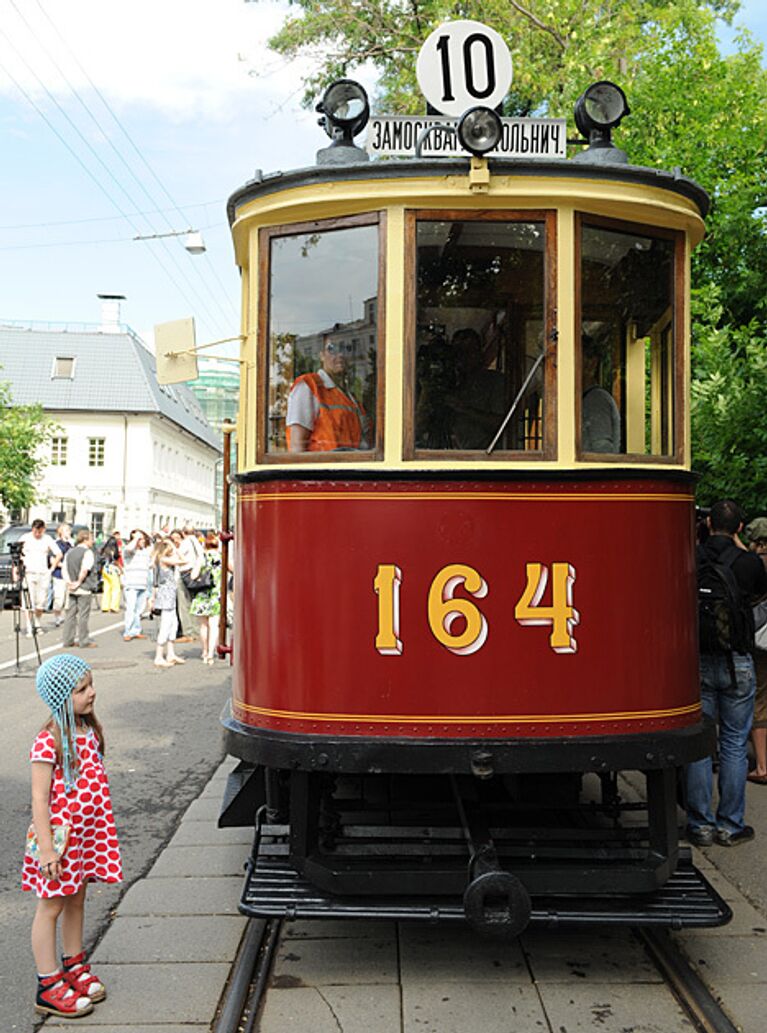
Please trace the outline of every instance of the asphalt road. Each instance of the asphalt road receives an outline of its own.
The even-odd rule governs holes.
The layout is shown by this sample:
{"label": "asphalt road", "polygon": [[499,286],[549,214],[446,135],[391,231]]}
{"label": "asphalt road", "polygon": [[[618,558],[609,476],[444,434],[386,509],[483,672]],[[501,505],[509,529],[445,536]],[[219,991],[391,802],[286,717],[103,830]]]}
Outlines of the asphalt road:
{"label": "asphalt road", "polygon": [[[81,652],[92,665],[97,693],[96,712],[104,727],[106,739],[106,762],[122,851],[125,880],[121,886],[91,886],[86,911],[86,940],[90,946],[103,932],[120,897],[135,880],[141,877],[173,834],[181,814],[201,790],[223,757],[219,715],[229,691],[229,668],[223,661],[210,668],[201,663],[199,645],[180,645],[178,651],[188,662],[170,669],[156,669],[152,664],[154,646],[150,639],[124,643],[121,626],[97,635],[98,648]],[[47,714],[34,689],[35,660],[23,662],[21,677],[15,674],[15,646],[10,612],[0,613],[0,697],[2,701],[0,732],[0,775],[3,801],[0,843],[0,926],[2,933],[0,956],[0,1033],[31,1033],[36,1023],[34,1011],[35,968],[29,944],[29,931],[35,904],[34,896],[20,891],[20,868],[25,833],[30,817],[28,749]],[[105,629],[120,619],[115,614],[92,613],[91,630]],[[59,633],[51,630],[39,637],[44,659],[60,641]],[[32,652],[30,640],[21,638],[22,655]],[[154,622],[144,622],[151,634]]]}

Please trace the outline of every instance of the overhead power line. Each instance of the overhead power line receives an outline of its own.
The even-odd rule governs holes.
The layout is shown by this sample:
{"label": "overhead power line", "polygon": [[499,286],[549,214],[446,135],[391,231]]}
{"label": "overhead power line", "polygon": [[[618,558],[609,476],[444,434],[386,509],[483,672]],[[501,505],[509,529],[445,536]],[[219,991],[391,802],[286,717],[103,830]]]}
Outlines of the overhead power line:
{"label": "overhead power line", "polygon": [[[43,222],[15,224],[0,224],[0,231],[7,230],[30,229],[46,228],[54,226],[61,226],[78,225],[97,222],[109,222],[122,220],[122,215],[115,215],[111,216],[96,216],[73,220],[61,220],[53,221],[47,220]],[[189,204],[180,207],[182,212],[198,208],[206,208],[211,205],[224,205],[224,200],[216,200]],[[127,213],[132,217],[144,216],[176,210],[174,207],[165,209],[155,209],[144,211],[134,211]],[[224,224],[211,223],[206,227],[199,228],[208,228]]]}
{"label": "overhead power line", "polygon": [[[39,0],[36,0],[38,8],[69,53],[102,104],[141,162],[167,198],[175,211],[183,217],[183,212],[167,188],[121,121],[72,48]],[[214,264],[208,256],[208,265],[236,321],[240,315],[233,303],[229,292],[221,281]],[[128,164],[104,131],[96,118],[60,69],[62,76],[96,123],[103,134],[138,183],[139,181]],[[199,265],[194,267],[206,288],[213,294],[208,281],[204,279]],[[153,200],[146,188],[139,183],[146,196]],[[230,319],[229,315],[224,311],[224,319]],[[18,11],[15,0],[12,1],[14,8]],[[166,219],[170,228],[170,222]]]}
{"label": "overhead power line", "polygon": [[[3,71],[22,95],[40,116],[89,177],[120,213],[123,218],[138,232],[139,228],[121,208],[119,204],[83,161],[65,138],[19,82],[7,68],[3,67]],[[168,268],[163,264],[154,248],[147,244],[150,253],[154,259],[188,305],[194,308],[193,304],[189,299]],[[0,35],[4,35],[0,29]]]}
{"label": "overhead power line", "polygon": [[[97,152],[80,129],[6,33],[0,30],[0,34],[51,102],[95,163],[96,172],[81,156],[5,65],[4,70],[15,86],[106,197],[125,222],[133,229],[136,236],[143,235],[134,218],[141,217],[154,232],[158,228],[149,216],[158,213],[172,229],[172,224],[165,214],[168,210],[150,193],[112,141],[97,118],[70,81],[54,57],[40,41],[34,29],[18,8],[14,0],[10,0],[12,7],[87,114],[129,175],[154,208],[144,212],[129,190]],[[158,263],[192,311],[201,309],[215,334],[224,326],[228,332],[237,316],[231,297],[211,263],[206,271],[211,271],[220,288],[220,296],[212,289],[210,278],[203,275],[199,266],[182,265],[178,254],[164,241],[159,241],[161,252],[153,245],[149,245],[154,260]],[[151,172],[151,167],[96,87],[74,54],[74,59],[133,148]],[[104,184],[100,169],[129,202],[127,209]],[[65,46],[72,51],[45,11],[39,8]],[[181,208],[163,186],[174,210],[186,221]],[[202,290],[193,284],[188,271],[190,267],[202,282]],[[176,270],[175,277],[162,259],[163,254]],[[178,282],[179,277],[186,283],[194,301]],[[219,314],[215,314],[209,306],[208,297]],[[72,225],[87,220],[71,220]],[[227,303],[222,304],[221,295]]]}
{"label": "overhead power line", "polygon": [[[119,180],[83,134],[37,73],[4,32],[4,37],[23,64],[34,78],[92,156],[133,207],[138,207],[131,194]],[[98,121],[72,85],[58,63],[39,39],[33,28],[18,8],[14,0],[10,0],[11,5],[38,45],[51,62],[106,141],[152,204],[156,204],[155,200],[146,190],[114,146]],[[164,242],[162,247],[168,259],[173,263],[177,272],[193,292],[198,293],[192,284],[186,268],[180,264],[179,257]],[[197,294],[197,304],[204,308],[211,322],[211,327],[228,325],[228,318],[217,298],[213,299],[224,316],[224,321],[221,325],[204,299]],[[153,223],[147,218],[147,223],[155,229]]]}
{"label": "overhead power line", "polygon": [[[148,239],[146,235],[142,234],[137,236],[127,237],[54,241],[40,241],[32,243],[4,245],[0,245],[0,251],[13,251],[46,248],[84,246],[119,243],[132,243],[137,240],[144,240]],[[218,227],[214,224],[199,226],[200,231]],[[166,234],[166,236],[173,236],[186,234],[186,230],[179,233]]]}

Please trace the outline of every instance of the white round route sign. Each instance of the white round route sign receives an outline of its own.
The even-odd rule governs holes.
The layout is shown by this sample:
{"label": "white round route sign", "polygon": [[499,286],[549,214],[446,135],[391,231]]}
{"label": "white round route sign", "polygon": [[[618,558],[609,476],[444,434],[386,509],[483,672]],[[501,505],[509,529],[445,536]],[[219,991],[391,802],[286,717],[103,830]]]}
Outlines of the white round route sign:
{"label": "white round route sign", "polygon": [[460,117],[465,111],[478,105],[494,108],[503,100],[512,82],[512,61],[508,47],[498,32],[481,23],[470,20],[460,20],[445,23],[433,31],[422,46],[416,62],[416,74],[420,88],[427,101],[441,114],[452,117]]}

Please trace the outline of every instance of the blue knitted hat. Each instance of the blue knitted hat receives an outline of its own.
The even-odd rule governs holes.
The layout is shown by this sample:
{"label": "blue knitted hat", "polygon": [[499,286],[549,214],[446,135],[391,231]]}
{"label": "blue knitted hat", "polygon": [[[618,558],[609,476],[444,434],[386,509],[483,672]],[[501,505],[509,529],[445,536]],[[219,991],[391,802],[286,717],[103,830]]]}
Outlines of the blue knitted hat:
{"label": "blue knitted hat", "polygon": [[49,708],[61,732],[62,748],[62,763],[65,791],[69,792],[74,785],[76,773],[76,758],[72,756],[71,739],[75,725],[75,720],[72,702],[72,693],[78,683],[91,669],[89,664],[74,654],[61,653],[53,656],[42,663],[38,669],[36,677],[36,688],[40,697]]}

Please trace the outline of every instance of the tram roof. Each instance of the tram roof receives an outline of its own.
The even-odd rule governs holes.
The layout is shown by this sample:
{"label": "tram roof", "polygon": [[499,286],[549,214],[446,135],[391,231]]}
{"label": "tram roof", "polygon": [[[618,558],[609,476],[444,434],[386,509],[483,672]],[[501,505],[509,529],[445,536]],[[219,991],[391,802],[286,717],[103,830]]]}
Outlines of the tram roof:
{"label": "tram roof", "polygon": [[[343,181],[405,179],[454,175],[468,175],[468,157],[451,159],[398,159],[385,161],[357,162],[342,165],[324,164],[288,171],[263,174],[258,170],[256,176],[233,193],[226,204],[230,224],[235,222],[237,208],[250,200],[296,187]],[[698,208],[702,217],[707,215],[710,205],[709,195],[698,183],[684,176],[678,168],[672,171],[625,164],[593,163],[585,161],[490,159],[489,166],[491,174],[497,176],[555,178],[619,182],[668,190],[691,200]]]}

